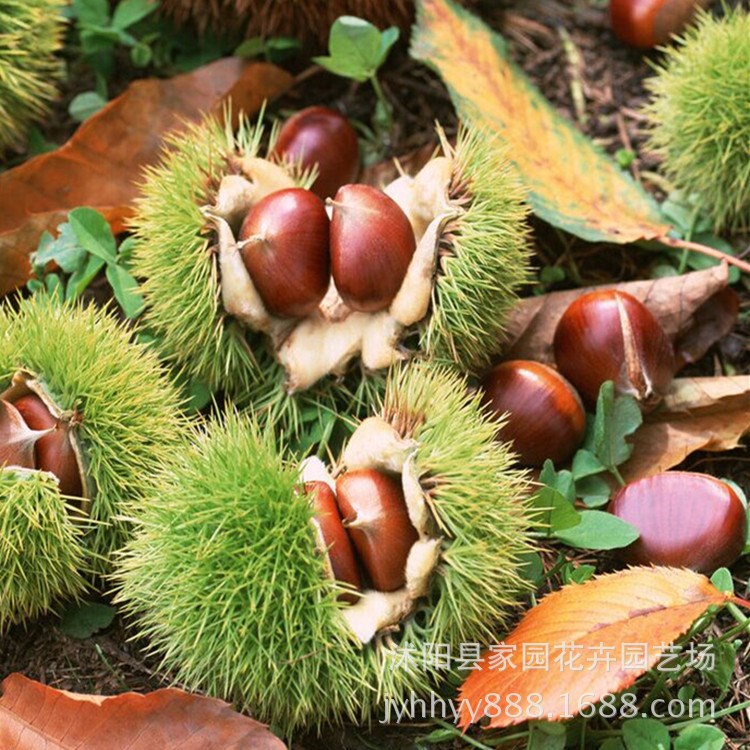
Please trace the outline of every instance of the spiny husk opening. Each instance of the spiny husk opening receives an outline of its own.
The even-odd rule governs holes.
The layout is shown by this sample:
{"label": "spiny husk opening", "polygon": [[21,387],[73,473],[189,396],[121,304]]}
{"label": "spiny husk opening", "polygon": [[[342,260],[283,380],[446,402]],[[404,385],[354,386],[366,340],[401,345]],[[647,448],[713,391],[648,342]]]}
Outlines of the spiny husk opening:
{"label": "spiny husk opening", "polygon": [[19,371],[13,374],[10,386],[0,393],[0,400],[11,401],[29,394],[33,394],[39,397],[52,416],[58,421],[59,425],[64,431],[74,453],[82,489],[81,497],[66,497],[66,503],[75,507],[85,516],[89,513],[92,498],[93,488],[88,476],[87,468],[87,462],[77,429],[82,419],[81,413],[74,409],[63,410],[56,402],[46,386],[39,380],[37,375],[26,371]]}
{"label": "spiny husk opening", "polygon": [[[370,417],[360,424],[352,436],[344,452],[342,464],[337,470],[337,475],[347,470],[370,469],[399,475],[409,518],[419,537],[411,546],[405,565],[405,583],[399,590],[385,592],[367,588],[359,594],[358,600],[343,610],[344,619],[353,633],[363,645],[372,641],[376,636],[399,631],[402,623],[415,611],[418,601],[427,594],[431,575],[436,568],[441,543],[419,480],[418,457],[419,445],[415,441],[402,439],[394,428],[379,417]],[[313,458],[302,463],[301,481],[324,481],[337,494],[334,478],[319,459]],[[328,551],[318,533],[318,547],[327,559]],[[333,568],[329,560],[327,568],[331,577]]]}
{"label": "spiny husk opening", "polygon": [[[63,415],[83,415],[73,432],[83,449],[79,454],[83,462],[88,503],[86,531],[78,540],[86,569],[101,575],[110,569],[112,552],[121,546],[129,534],[130,526],[127,516],[137,509],[148,487],[159,455],[170,451],[179,439],[185,423],[179,394],[153,351],[148,346],[132,342],[129,331],[120,325],[113,313],[89,307],[64,304],[44,294],[19,301],[17,310],[0,308],[0,384],[8,388],[17,372],[34,373],[35,391]],[[62,512],[74,513],[73,504],[60,502],[59,491],[56,500]],[[12,490],[12,486],[3,501],[8,503]]]}
{"label": "spiny husk opening", "polygon": [[20,141],[30,121],[41,119],[47,111],[49,104],[56,96],[56,87],[64,69],[62,63],[53,56],[61,48],[64,25],[62,0],[0,0],[0,151]]}
{"label": "spiny husk opening", "polygon": [[377,466],[403,469],[417,450],[414,466],[436,524],[427,534],[439,540],[440,557],[424,594],[397,628],[383,627],[364,646],[345,619],[348,606],[337,598],[350,588],[331,579],[327,560],[319,548],[310,500],[299,492],[299,465],[280,456],[271,432],[232,411],[173,454],[155,479],[154,501],[145,504],[137,532],[123,554],[117,577],[122,608],[136,619],[154,651],[183,684],[229,699],[289,732],[300,726],[318,726],[343,720],[366,721],[386,698],[400,699],[410,691],[425,692],[441,678],[441,668],[423,657],[429,644],[488,642],[524,588],[517,570],[528,547],[527,478],[513,469],[508,447],[494,442],[495,425],[483,414],[478,398],[467,394],[466,381],[445,369],[416,363],[391,377],[382,417],[392,428],[376,452],[365,445],[382,422],[370,422],[349,444],[343,460],[356,464],[359,456],[377,454]]}
{"label": "spiny husk opening", "polygon": [[308,185],[312,175],[286,174],[287,165],[278,166],[260,158],[261,126],[251,128],[244,119],[236,136],[212,118],[182,135],[172,138],[161,164],[148,170],[132,227],[138,240],[134,258],[135,273],[145,279],[146,325],[156,332],[161,353],[187,378],[202,380],[215,390],[223,390],[238,403],[252,402],[262,415],[273,416],[289,438],[298,438],[307,414],[319,409],[361,417],[382,393],[385,367],[415,355],[456,363],[468,371],[479,370],[501,346],[504,316],[516,299],[514,289],[527,279],[525,209],[521,201],[523,193],[495,138],[470,126],[461,131],[455,149],[442,137],[443,152],[414,177],[403,176],[384,189],[407,213],[419,243],[401,289],[387,310],[369,314],[346,309],[333,284],[315,314],[299,321],[282,320],[267,313],[243,263],[236,235],[240,218],[265,191],[256,189],[271,172],[273,185]]}

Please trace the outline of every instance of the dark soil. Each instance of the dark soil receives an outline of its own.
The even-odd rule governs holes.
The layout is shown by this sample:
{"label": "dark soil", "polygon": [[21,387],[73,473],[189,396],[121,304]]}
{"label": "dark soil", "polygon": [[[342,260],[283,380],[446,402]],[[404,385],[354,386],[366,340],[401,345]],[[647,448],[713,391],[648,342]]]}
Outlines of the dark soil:
{"label": "dark soil", "polygon": [[[504,32],[514,57],[554,106],[611,155],[622,149],[635,152],[630,172],[649,189],[657,191],[660,184],[653,176],[659,162],[644,150],[645,124],[639,109],[645,99],[643,81],[650,73],[649,61],[658,59],[658,52],[644,55],[617,42],[609,28],[604,2],[569,0],[511,0],[479,3],[478,12],[494,27]],[[84,693],[113,694],[128,690],[149,691],[169,683],[153,660],[119,618],[105,633],[83,640],[68,638],[57,627],[60,619],[51,615],[22,627],[13,628],[0,639],[0,675],[18,672],[55,687]],[[456,118],[447,93],[435,75],[409,58],[405,43],[399,43],[383,74],[383,87],[394,105],[397,125],[387,149],[388,155],[404,155],[434,141],[432,125],[437,118],[450,136],[456,132]],[[652,252],[613,245],[589,244],[537,222],[533,223],[537,266],[561,265],[571,278],[562,285],[584,285],[646,277],[657,258]],[[333,104],[357,121],[370,122],[374,100],[368,84],[353,85],[323,72],[307,70],[305,61],[295,61],[291,67],[305,81],[275,105],[277,111],[294,110],[311,103]],[[414,746],[415,735],[427,734],[435,727],[413,727],[404,732],[375,726],[371,732],[352,728],[334,729],[323,738],[303,737],[294,742],[297,748],[341,748]],[[741,319],[735,330],[692,369],[694,373],[712,375],[729,366],[738,372],[750,372],[750,299],[743,293]],[[750,450],[746,447],[727,454],[694,454],[685,467],[732,479],[750,489]],[[93,86],[90,76],[80,65],[71,65],[72,77],[66,86],[56,116],[44,130],[45,138],[61,143],[75,127],[65,113],[72,96]],[[750,646],[744,646],[729,696],[720,705],[750,699]],[[750,747],[750,713],[724,719],[721,726],[733,739],[732,748]],[[741,595],[749,591],[750,561],[746,558],[735,570],[736,588]],[[126,67],[114,88],[121,89],[136,72]],[[584,108],[576,109],[575,96],[583,96]],[[465,747],[459,740],[440,747]]]}

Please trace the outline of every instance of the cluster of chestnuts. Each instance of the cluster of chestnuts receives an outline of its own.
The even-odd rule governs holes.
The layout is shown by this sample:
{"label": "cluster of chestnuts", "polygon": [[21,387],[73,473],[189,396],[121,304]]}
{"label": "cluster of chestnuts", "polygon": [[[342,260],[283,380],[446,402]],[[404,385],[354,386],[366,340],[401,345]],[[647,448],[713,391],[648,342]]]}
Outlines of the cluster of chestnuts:
{"label": "cluster of chestnuts", "polygon": [[324,203],[314,192],[301,188],[291,188],[271,193],[252,207],[243,221],[239,235],[245,266],[267,310],[277,316],[295,318],[304,317],[313,313],[326,295],[332,278],[340,297],[349,309],[362,312],[377,312],[387,308],[400,288],[417,244],[414,233],[407,217],[395,201],[376,188],[361,184],[350,184],[340,187],[331,202],[333,217],[329,220]]}
{"label": "cluster of chestnuts", "polygon": [[501,362],[482,379],[483,399],[493,413],[499,417],[507,412],[509,420],[499,430],[497,438],[512,442],[521,462],[529,466],[541,466],[547,458],[558,464],[569,460],[584,439],[586,428],[585,407],[594,408],[601,384],[613,380],[617,392],[634,396],[644,410],[654,408],[666,393],[675,369],[672,345],[657,319],[643,304],[631,295],[618,290],[601,290],[585,294],[575,300],[561,316],[554,334],[553,346],[557,370],[543,363],[521,360]]}
{"label": "cluster of chestnuts", "polygon": [[4,432],[0,453],[0,464],[49,472],[57,477],[61,494],[71,497],[81,497],[83,493],[81,474],[71,432],[71,422],[55,417],[39,395],[30,392],[25,394],[0,400],[0,428]]}
{"label": "cluster of chestnuts", "polygon": [[[397,203],[380,190],[363,184],[351,184],[360,168],[356,133],[344,117],[332,110],[322,107],[312,107],[295,114],[281,128],[272,153],[274,158],[306,168],[317,167],[317,177],[310,190],[293,188],[272,192],[252,207],[243,221],[239,235],[245,266],[267,310],[278,317],[300,318],[312,314],[326,295],[332,278],[339,295],[349,309],[362,312],[376,312],[387,308],[400,288],[416,246],[416,239],[408,218]],[[330,220],[323,199],[327,199],[332,212]]]}
{"label": "cluster of chestnuts", "polygon": [[[402,588],[406,582],[406,563],[410,549],[418,538],[418,532],[410,521],[400,478],[376,469],[358,469],[345,472],[337,478],[334,491],[327,483],[320,481],[305,482],[305,489],[313,498],[315,517],[324,545],[328,550],[333,575],[335,579],[359,591],[368,586],[377,591],[390,592]],[[358,598],[355,593],[341,595],[342,600],[352,603]]]}
{"label": "cluster of chestnuts", "polygon": [[[554,333],[553,348],[558,369],[533,361],[516,360],[499,363],[483,378],[484,401],[497,417],[507,413],[507,422],[498,430],[498,438],[512,442],[522,464],[539,468],[548,458],[558,465],[570,459],[585,437],[586,427],[584,405],[593,409],[601,383],[612,379],[618,392],[633,395],[645,411],[657,406],[671,382],[675,367],[672,345],[655,317],[639,300],[621,291],[607,290],[590,292],[576,299],[563,314]],[[709,573],[736,560],[744,546],[747,528],[745,507],[731,486],[704,474],[684,472],[667,472],[636,481],[617,490],[608,511],[633,525],[641,533],[638,539],[619,553],[627,563],[682,566]]]}

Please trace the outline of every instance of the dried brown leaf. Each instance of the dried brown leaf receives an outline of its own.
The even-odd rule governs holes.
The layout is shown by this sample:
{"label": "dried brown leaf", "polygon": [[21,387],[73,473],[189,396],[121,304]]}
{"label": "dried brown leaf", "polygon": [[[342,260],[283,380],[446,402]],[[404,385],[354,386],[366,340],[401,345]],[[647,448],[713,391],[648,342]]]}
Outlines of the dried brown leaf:
{"label": "dried brown leaf", "polygon": [[724,451],[736,448],[742,436],[750,432],[750,375],[729,377],[676,379],[659,410],[646,416],[644,423],[632,438],[634,449],[631,459],[621,467],[622,476],[628,482],[667,470],[679,464],[695,451]]}
{"label": "dried brown leaf", "polygon": [[194,695],[173,688],[163,689],[144,695],[129,693],[111,697],[77,694],[57,690],[29,679],[19,674],[12,674],[3,681],[0,702],[0,747],[7,750],[142,750],[284,750],[285,745],[262,724],[236,712],[224,701]]}
{"label": "dried brown leaf", "polygon": [[276,66],[264,63],[248,63],[238,58],[227,58],[168,80],[146,79],[133,82],[124,93],[83,124],[66,144],[52,152],[38,156],[0,175],[0,295],[26,282],[30,272],[28,256],[36,247],[41,233],[57,226],[71,208],[86,205],[101,211],[112,225],[115,232],[120,231],[137,190],[136,185],[143,167],[157,161],[165,133],[183,127],[185,122],[198,120],[204,113],[221,109],[230,96],[235,113],[240,108],[251,114],[266,100],[276,96],[292,83],[291,76]]}

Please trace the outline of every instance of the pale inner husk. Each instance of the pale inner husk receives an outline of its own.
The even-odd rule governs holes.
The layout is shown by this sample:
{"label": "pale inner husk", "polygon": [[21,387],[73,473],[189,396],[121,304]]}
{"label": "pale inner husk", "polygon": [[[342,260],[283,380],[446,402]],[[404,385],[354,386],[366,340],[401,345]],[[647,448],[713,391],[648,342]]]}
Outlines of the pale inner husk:
{"label": "pale inner husk", "polygon": [[[344,452],[343,463],[347,470],[370,469],[400,473],[409,519],[420,536],[410,550],[406,564],[406,585],[395,592],[382,592],[371,589],[364,590],[357,602],[342,609],[342,616],[356,637],[364,644],[370,642],[376,635],[398,629],[401,622],[413,612],[419,599],[428,593],[430,578],[438,563],[442,540],[435,535],[435,525],[429,506],[429,501],[419,481],[418,457],[419,447],[417,442],[402,438],[394,428],[379,417],[370,417],[359,425]],[[321,459],[311,458],[304,461],[300,469],[302,481],[323,481],[335,491],[335,481]],[[318,545],[327,558],[327,548],[316,522]],[[332,570],[328,561],[329,576],[333,577]]]}
{"label": "pale inner husk", "polygon": [[75,456],[81,482],[83,496],[79,498],[68,498],[67,500],[85,514],[89,513],[92,496],[92,486],[87,474],[85,457],[78,436],[76,416],[74,412],[61,410],[54,400],[44,384],[32,372],[20,370],[13,375],[10,386],[0,394],[0,400],[13,401],[25,395],[34,394],[42,400],[52,416],[64,423],[67,427],[66,432]]}
{"label": "pale inner husk", "polygon": [[436,157],[424,167],[416,177],[401,176],[384,189],[405,211],[415,233],[417,246],[401,287],[387,310],[372,313],[354,312],[344,304],[332,280],[327,294],[314,313],[301,321],[274,317],[266,309],[242,260],[241,244],[236,236],[243,217],[258,200],[277,190],[294,186],[293,179],[279,166],[259,158],[247,158],[236,160],[245,175],[228,175],[221,181],[215,204],[204,209],[204,214],[216,227],[222,301],[225,310],[248,328],[270,336],[275,354],[286,372],[286,388],[289,393],[306,389],[328,374],[341,375],[353,358],[360,355],[365,368],[376,371],[408,356],[399,346],[405,330],[423,319],[428,313],[436,276],[440,237],[446,224],[464,210],[449,201],[448,192],[453,164],[449,157]]}

